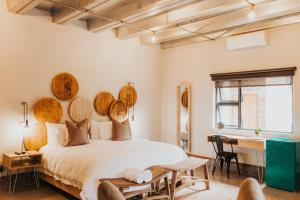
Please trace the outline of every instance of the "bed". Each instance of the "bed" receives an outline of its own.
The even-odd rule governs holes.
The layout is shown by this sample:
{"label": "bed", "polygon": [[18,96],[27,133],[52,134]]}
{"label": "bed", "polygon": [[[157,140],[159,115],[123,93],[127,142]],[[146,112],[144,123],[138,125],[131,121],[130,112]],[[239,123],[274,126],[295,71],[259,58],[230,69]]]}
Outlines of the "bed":
{"label": "bed", "polygon": [[187,157],[182,149],[174,145],[163,143],[144,140],[112,141],[108,140],[91,140],[89,144],[70,147],[55,146],[47,145],[41,148],[40,150],[43,154],[43,159],[44,159],[41,178],[67,192],[74,196],[79,197],[85,200],[97,200],[97,189],[99,182],[98,180],[104,178],[116,178],[121,177],[123,172],[128,168],[132,167],[144,169],[154,165],[162,165],[173,164],[183,160]]}

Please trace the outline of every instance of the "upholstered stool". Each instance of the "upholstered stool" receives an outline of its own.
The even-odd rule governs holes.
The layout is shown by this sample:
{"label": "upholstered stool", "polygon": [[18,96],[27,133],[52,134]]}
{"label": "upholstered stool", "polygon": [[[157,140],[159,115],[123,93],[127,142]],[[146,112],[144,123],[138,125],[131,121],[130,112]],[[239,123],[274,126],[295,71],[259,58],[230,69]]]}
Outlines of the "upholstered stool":
{"label": "upholstered stool", "polygon": [[263,200],[265,199],[262,191],[258,183],[255,179],[251,178],[247,178],[247,179],[243,181],[240,187],[238,195],[237,200]]}
{"label": "upholstered stool", "polygon": [[[195,183],[200,182],[204,182],[206,186],[207,191],[208,190],[210,186],[209,185],[208,168],[207,164],[209,160],[207,159],[198,158],[194,157],[190,157],[185,160],[175,164],[162,166],[163,167],[173,172],[172,177],[171,185],[170,188],[170,192],[171,200],[173,200],[176,192],[184,188],[186,188],[195,185]],[[202,167],[204,172],[204,179],[199,178],[195,176],[195,170],[199,168]],[[180,185],[176,188],[177,183],[179,183],[180,181]],[[182,175],[183,172],[186,175]],[[201,190],[196,190],[199,191]]]}

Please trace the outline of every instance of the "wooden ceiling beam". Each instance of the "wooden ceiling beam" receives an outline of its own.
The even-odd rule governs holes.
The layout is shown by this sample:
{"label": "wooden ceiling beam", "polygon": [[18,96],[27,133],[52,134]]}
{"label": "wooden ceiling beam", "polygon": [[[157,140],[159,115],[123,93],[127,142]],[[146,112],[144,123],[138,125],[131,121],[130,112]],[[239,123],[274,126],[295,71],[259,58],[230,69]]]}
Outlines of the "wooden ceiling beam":
{"label": "wooden ceiling beam", "polygon": [[164,49],[191,44],[197,43],[210,40],[207,38],[219,38],[237,35],[257,31],[265,30],[278,27],[289,25],[293,24],[300,23],[300,15],[290,16],[272,21],[268,22],[262,22],[255,24],[239,28],[229,32],[225,31],[223,31],[211,34],[206,35],[206,37],[200,36],[193,36],[181,39],[170,41],[164,42],[160,44],[161,48]]}
{"label": "wooden ceiling beam", "polygon": [[[196,22],[173,28],[163,30],[156,33],[157,42],[159,43],[197,35],[206,35],[217,32],[224,31],[228,31],[248,25],[263,21],[270,21],[292,14],[296,14],[300,12],[300,0],[278,0],[267,3],[256,5],[254,10],[249,9],[249,8],[219,16],[214,17]],[[154,34],[146,34],[140,37],[141,43],[146,44],[152,44],[151,39]],[[250,16],[248,15],[253,12],[255,16]]]}
{"label": "wooden ceiling beam", "polygon": [[[70,4],[64,4],[69,6],[63,6],[63,2],[58,2],[49,0],[47,0],[52,2],[55,4],[56,2],[58,8],[55,8],[52,12],[52,21],[55,23],[60,24],[64,24],[69,22],[73,20],[79,19],[88,15],[87,13],[79,10],[79,9],[86,10],[98,8],[102,6],[104,4],[110,0],[77,0]],[[78,9],[73,9],[73,8],[77,8]]]}
{"label": "wooden ceiling beam", "polygon": [[126,5],[112,11],[105,13],[105,17],[116,20],[120,20],[119,22],[113,22],[103,19],[95,18],[87,19],[88,29],[89,31],[94,32],[100,31],[109,28],[115,28],[124,24],[120,21],[126,21],[127,23],[131,23],[135,21],[161,13],[172,9],[176,9],[183,6],[199,1],[200,0],[136,0]]}
{"label": "wooden ceiling beam", "polygon": [[8,11],[13,13],[20,14],[24,14],[28,12],[30,10],[36,7],[42,0],[7,0],[7,3]]}
{"label": "wooden ceiling beam", "polygon": [[[144,29],[150,29],[154,31],[160,30],[180,23],[185,23],[202,20],[211,17],[239,10],[250,6],[247,2],[239,0],[202,0],[204,1],[199,1],[193,4],[185,6],[181,8],[158,15],[153,16],[133,23],[134,26],[140,27]],[[126,26],[122,26],[115,29],[116,35],[119,39],[123,39],[134,36],[138,36],[144,34],[144,32],[134,28]],[[264,2],[271,1],[272,0],[252,0],[256,4]]]}

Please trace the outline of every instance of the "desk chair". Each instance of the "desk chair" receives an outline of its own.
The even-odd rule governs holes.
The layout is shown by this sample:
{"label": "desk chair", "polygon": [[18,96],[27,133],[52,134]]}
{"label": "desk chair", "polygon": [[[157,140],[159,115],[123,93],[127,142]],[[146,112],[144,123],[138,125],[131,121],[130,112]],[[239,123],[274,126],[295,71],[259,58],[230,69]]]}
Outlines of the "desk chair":
{"label": "desk chair", "polygon": [[[219,161],[220,161],[221,172],[222,172],[224,161],[227,167],[227,176],[229,179],[230,168],[230,164],[232,159],[235,159],[236,161],[238,173],[240,175],[239,163],[238,160],[237,153],[234,153],[233,150],[233,144],[237,143],[238,142],[234,140],[224,136],[218,135],[213,135],[212,137],[211,135],[211,140],[214,150],[216,154],[216,158],[214,164],[213,163],[213,168],[212,175],[214,175],[215,170]],[[231,148],[231,152],[225,151],[224,150],[224,143],[230,144]]]}

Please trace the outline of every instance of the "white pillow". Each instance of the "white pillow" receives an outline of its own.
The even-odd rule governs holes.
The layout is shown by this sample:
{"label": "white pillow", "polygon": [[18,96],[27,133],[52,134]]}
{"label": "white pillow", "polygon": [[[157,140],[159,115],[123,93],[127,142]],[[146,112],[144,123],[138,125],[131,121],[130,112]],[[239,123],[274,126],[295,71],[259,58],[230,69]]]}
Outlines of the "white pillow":
{"label": "white pillow", "polygon": [[64,124],[46,123],[47,131],[47,135],[48,145],[57,146],[64,146],[64,145],[66,138],[66,130],[67,132],[66,125]]}
{"label": "white pillow", "polygon": [[98,121],[91,120],[90,127],[91,139],[106,140],[111,140],[112,138],[112,121],[96,122]]}

